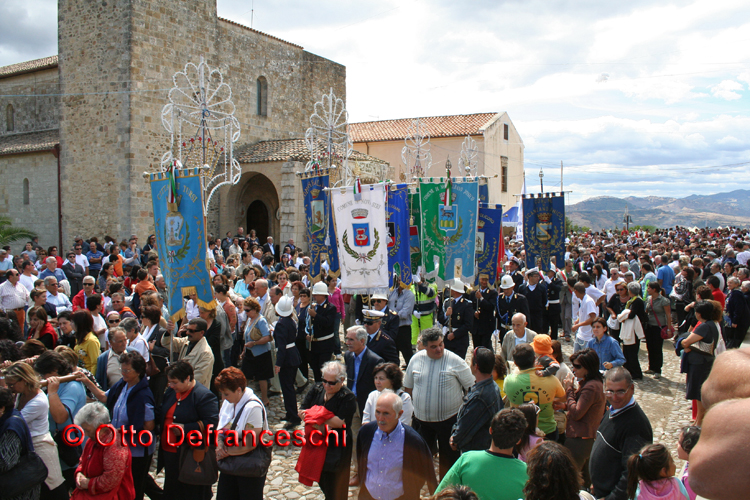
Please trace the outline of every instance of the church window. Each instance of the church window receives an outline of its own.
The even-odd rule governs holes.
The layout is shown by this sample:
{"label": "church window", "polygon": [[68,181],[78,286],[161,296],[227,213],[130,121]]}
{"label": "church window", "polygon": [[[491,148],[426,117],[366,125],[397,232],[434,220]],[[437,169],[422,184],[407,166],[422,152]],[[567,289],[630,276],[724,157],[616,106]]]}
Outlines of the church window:
{"label": "church window", "polygon": [[503,156],[501,158],[501,189],[503,193],[508,193],[508,158]]}
{"label": "church window", "polygon": [[503,124],[503,137],[505,141],[509,140],[509,125],[507,124]]}
{"label": "church window", "polygon": [[266,78],[261,75],[257,80],[256,84],[257,92],[257,115],[262,116],[267,116],[268,94],[268,86]]}
{"label": "church window", "polygon": [[6,110],[6,128],[8,132],[10,132],[14,131],[14,109],[12,105],[13,104],[8,104]]}
{"label": "church window", "polygon": [[29,205],[29,181],[26,177],[23,181],[23,204],[25,205]]}

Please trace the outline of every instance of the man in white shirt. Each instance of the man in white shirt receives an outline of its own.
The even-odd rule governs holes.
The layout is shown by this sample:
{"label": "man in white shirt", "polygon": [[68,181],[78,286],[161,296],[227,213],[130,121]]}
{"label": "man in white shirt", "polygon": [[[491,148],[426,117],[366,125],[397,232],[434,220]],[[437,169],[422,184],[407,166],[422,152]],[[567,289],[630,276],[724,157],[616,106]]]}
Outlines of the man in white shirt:
{"label": "man in white shirt", "polygon": [[65,294],[59,292],[59,284],[57,280],[54,276],[49,276],[44,279],[45,287],[47,291],[47,303],[53,305],[56,309],[58,315],[64,311],[72,311],[72,304],[69,299]]}
{"label": "man in white shirt", "polygon": [[750,251],[747,250],[748,246],[748,242],[742,241],[738,241],[736,244],[737,253],[736,254],[736,258],[739,264],[743,266],[747,265],[748,261],[750,258]]}
{"label": "man in white shirt", "polygon": [[256,250],[252,255],[251,262],[253,266],[255,266],[262,267],[262,263],[261,259],[262,257],[262,253],[260,250]]}
{"label": "man in white shirt", "polygon": [[464,359],[445,349],[442,331],[435,327],[425,330],[422,334],[421,341],[424,348],[413,356],[407,368],[403,382],[404,390],[412,396],[414,407],[413,421],[417,421],[420,434],[428,443],[438,441],[440,477],[444,476],[459,457],[460,452],[452,450],[450,446],[450,438],[464,395],[476,381]]}
{"label": "man in white shirt", "polygon": [[587,289],[583,282],[577,282],[573,288],[574,293],[576,297],[580,302],[578,309],[578,314],[574,324],[572,326],[571,330],[576,333],[576,337],[574,347],[574,353],[584,348],[593,337],[591,325],[593,321],[598,315],[598,309],[592,298],[586,293]]}
{"label": "man in white shirt", "polygon": [[82,246],[80,243],[76,243],[74,247],[75,259],[77,264],[84,268],[84,274],[88,275],[89,269],[89,262],[86,256],[82,254]]}
{"label": "man in white shirt", "polygon": [[7,281],[0,285],[0,306],[8,315],[15,314],[19,324],[21,333],[24,329],[25,315],[25,308],[30,299],[29,291],[19,282],[20,278],[19,272],[14,268],[6,272]]}
{"label": "man in white shirt", "polygon": [[606,302],[608,303],[611,298],[615,293],[615,286],[623,281],[623,278],[619,276],[619,270],[616,268],[612,268],[610,271],[610,277],[605,283],[604,287],[604,291],[606,295]]}
{"label": "man in white shirt", "polygon": [[26,261],[22,263],[22,273],[19,279],[20,283],[26,287],[30,293],[34,288],[34,283],[38,278],[31,273],[34,266],[30,261]]}
{"label": "man in white shirt", "polygon": [[592,286],[590,274],[589,276],[587,273],[582,273],[579,277],[579,282],[585,286],[585,294],[591,297],[595,304],[597,306],[605,300],[605,296],[603,292],[594,286]]}

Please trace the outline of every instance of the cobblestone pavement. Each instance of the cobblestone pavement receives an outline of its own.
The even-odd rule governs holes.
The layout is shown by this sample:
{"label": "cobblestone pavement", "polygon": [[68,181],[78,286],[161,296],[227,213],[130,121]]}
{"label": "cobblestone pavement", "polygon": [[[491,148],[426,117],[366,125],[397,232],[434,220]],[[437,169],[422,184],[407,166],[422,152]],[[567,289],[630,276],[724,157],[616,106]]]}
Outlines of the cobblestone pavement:
{"label": "cobblestone pavement", "polygon": [[[663,443],[671,449],[679,471],[683,464],[676,456],[676,444],[682,426],[689,425],[691,418],[691,403],[685,399],[685,375],[679,373],[679,358],[675,356],[672,341],[664,341],[664,365],[661,379],[657,380],[648,375],[644,375],[644,380],[636,382],[635,397],[651,421],[654,434],[654,441]],[[318,486],[308,487],[298,483],[298,475],[294,469],[299,455],[299,448],[295,447],[282,448],[275,447],[264,490],[265,497],[269,499],[310,500],[323,500],[323,495]],[[285,414],[281,395],[270,398],[268,413],[269,423],[274,430],[282,429],[284,423],[279,420]],[[646,369],[648,365],[645,344],[641,343],[640,364]],[[572,352],[572,343],[562,343],[566,361]],[[349,489],[349,498],[357,498],[357,488],[353,487]],[[156,477],[157,484],[163,484],[163,472]],[[298,395],[297,400],[300,404],[304,395]],[[251,383],[253,390],[258,390],[256,383]]]}

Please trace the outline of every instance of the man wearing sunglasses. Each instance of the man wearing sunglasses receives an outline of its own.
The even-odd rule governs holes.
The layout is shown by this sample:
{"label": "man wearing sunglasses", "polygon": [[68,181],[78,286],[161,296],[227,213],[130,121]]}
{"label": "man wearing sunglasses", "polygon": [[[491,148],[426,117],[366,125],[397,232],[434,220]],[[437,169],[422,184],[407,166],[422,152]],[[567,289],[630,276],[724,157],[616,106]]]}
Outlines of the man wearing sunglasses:
{"label": "man wearing sunglasses", "polygon": [[606,411],[598,430],[589,459],[589,469],[595,498],[627,499],[628,470],[625,466],[628,457],[638,452],[645,445],[653,442],[653,435],[651,425],[647,417],[634,398],[634,386],[630,373],[622,367],[617,367],[608,371],[605,377],[605,394],[610,405]]}
{"label": "man wearing sunglasses", "polygon": [[74,296],[72,301],[73,311],[75,311],[86,308],[87,299],[95,294],[95,278],[91,276],[84,277],[82,282],[83,288],[81,291]]}
{"label": "man wearing sunglasses", "polygon": [[[182,325],[176,336],[172,337],[169,330],[164,330],[161,340],[162,347],[171,350],[179,350],[178,360],[187,361],[193,368],[195,380],[208,388],[210,387],[214,360],[212,350],[204,336],[207,329],[207,322],[201,318],[195,318]],[[170,347],[173,341],[174,346]]]}
{"label": "man wearing sunglasses", "polygon": [[396,339],[397,338],[400,319],[397,313],[391,310],[388,306],[388,299],[386,295],[381,293],[372,294],[370,301],[370,310],[374,310],[383,313],[380,329],[392,339]]}
{"label": "man wearing sunglasses", "polygon": [[83,288],[83,278],[85,275],[85,271],[83,267],[76,262],[76,257],[74,252],[71,251],[67,253],[67,260],[63,263],[62,268],[63,271],[70,284],[71,290],[71,295],[75,297]]}
{"label": "man wearing sunglasses", "polygon": [[382,331],[382,323],[384,316],[383,312],[372,310],[363,310],[363,319],[364,327],[368,335],[366,341],[366,345],[369,349],[387,362],[399,364],[399,353],[394,340]]}
{"label": "man wearing sunglasses", "polygon": [[9,316],[15,314],[19,324],[21,333],[24,331],[25,315],[25,308],[30,300],[29,292],[24,285],[20,283],[20,273],[15,269],[11,269],[6,272],[7,281],[0,285],[0,306]]}

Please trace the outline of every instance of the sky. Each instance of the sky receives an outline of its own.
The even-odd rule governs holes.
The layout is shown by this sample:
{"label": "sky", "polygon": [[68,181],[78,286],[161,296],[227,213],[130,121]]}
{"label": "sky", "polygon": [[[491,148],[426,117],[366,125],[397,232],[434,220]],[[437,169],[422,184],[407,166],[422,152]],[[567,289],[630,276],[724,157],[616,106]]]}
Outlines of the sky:
{"label": "sky", "polygon": [[[564,187],[570,203],[594,196],[683,196],[724,192],[746,187],[750,165],[750,2],[733,0],[708,0],[663,2],[632,0],[625,2],[529,0],[510,1],[384,0],[377,1],[218,0],[218,15],[297,44],[311,52],[347,66],[347,106],[350,122],[410,117],[507,111],[523,140],[528,192],[538,191],[539,170],[544,169],[545,191],[560,189],[560,161],[564,163]],[[0,1],[0,66],[57,53],[56,0]]]}

